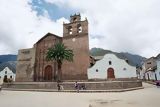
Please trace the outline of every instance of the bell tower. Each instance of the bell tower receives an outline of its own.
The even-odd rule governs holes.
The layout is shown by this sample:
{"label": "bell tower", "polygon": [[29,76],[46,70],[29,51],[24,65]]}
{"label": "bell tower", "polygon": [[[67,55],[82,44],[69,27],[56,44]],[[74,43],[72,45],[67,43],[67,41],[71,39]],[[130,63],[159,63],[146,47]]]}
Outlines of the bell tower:
{"label": "bell tower", "polygon": [[64,23],[63,26],[63,42],[68,48],[73,50],[74,56],[73,62],[67,62],[67,61],[63,63],[62,68],[62,79],[66,79],[65,80],[69,79],[78,80],[82,80],[87,79],[87,70],[89,66],[89,46],[88,29],[88,21],[86,17],[86,19],[82,21],[81,18],[80,14],[75,14],[70,16],[70,22],[68,23]]}
{"label": "bell tower", "polygon": [[64,24],[63,25],[63,37],[70,36],[76,36],[84,34],[87,34],[88,36],[88,22],[86,18],[84,21],[81,21],[81,17],[79,13],[78,15],[76,14],[72,16],[70,16],[70,23]]}

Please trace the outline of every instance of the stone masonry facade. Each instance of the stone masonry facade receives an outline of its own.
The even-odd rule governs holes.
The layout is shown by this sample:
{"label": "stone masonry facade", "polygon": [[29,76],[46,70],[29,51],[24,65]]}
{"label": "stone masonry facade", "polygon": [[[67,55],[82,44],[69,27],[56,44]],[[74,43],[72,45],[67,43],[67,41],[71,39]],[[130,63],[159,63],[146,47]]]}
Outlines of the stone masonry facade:
{"label": "stone masonry facade", "polygon": [[86,80],[87,78],[87,70],[90,64],[89,59],[89,48],[88,27],[88,20],[86,19],[83,21],[81,21],[81,17],[80,14],[76,14],[72,16],[70,16],[70,23],[64,23],[63,26],[63,37],[60,37],[56,35],[49,33],[47,34],[34,44],[33,48],[27,49],[23,49],[19,50],[18,54],[17,63],[16,81],[22,82],[29,81],[56,81],[57,73],[57,63],[54,61],[47,61],[46,58],[46,54],[49,48],[53,47],[56,43],[61,42],[70,49],[72,49],[74,54],[73,62],[70,62],[64,61],[62,67],[62,80]]}

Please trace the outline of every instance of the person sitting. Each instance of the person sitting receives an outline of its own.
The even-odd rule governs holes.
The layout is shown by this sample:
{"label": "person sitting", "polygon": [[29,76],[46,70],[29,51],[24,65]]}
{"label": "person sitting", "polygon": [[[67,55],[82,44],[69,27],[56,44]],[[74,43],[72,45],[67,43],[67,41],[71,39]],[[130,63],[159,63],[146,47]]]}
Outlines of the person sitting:
{"label": "person sitting", "polygon": [[86,90],[86,87],[84,83],[82,85],[81,83],[81,88],[82,90]]}

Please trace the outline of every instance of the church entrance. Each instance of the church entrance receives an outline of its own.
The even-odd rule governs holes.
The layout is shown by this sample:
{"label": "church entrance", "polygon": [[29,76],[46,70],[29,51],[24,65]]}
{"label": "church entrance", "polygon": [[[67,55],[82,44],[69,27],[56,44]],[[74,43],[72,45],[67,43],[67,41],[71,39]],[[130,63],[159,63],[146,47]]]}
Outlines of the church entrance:
{"label": "church entrance", "polygon": [[44,78],[45,81],[51,81],[53,76],[52,75],[52,66],[49,65],[45,67]]}
{"label": "church entrance", "polygon": [[107,79],[115,78],[114,71],[114,69],[112,68],[108,68],[107,73]]}

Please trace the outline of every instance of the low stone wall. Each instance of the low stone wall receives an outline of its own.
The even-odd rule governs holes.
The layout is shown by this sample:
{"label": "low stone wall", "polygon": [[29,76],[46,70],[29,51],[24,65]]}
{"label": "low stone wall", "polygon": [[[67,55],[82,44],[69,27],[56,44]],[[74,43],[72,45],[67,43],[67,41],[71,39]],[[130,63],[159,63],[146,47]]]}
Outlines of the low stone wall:
{"label": "low stone wall", "polygon": [[[104,90],[121,89],[126,89],[131,88],[142,87],[142,82],[140,81],[103,81],[99,82],[78,82],[78,84],[83,85],[85,85],[87,91],[88,90]],[[3,88],[7,88],[24,89],[57,89],[57,83],[55,82],[14,82],[16,83],[9,84],[5,83],[4,85],[3,83]],[[75,82],[64,82],[59,84],[62,85],[64,90],[75,90],[74,83]]]}

